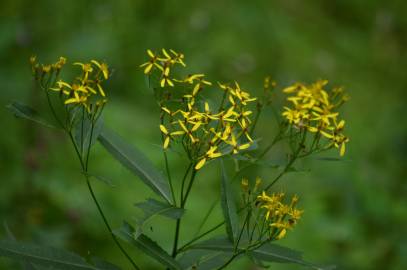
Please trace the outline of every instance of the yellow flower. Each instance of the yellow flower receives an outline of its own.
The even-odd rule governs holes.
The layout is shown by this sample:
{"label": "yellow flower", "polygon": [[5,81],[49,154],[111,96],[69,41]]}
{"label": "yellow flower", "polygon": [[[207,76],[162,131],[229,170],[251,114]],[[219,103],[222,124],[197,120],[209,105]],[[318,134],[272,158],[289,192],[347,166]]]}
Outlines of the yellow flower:
{"label": "yellow flower", "polygon": [[106,63],[99,63],[99,62],[95,60],[91,60],[91,64],[92,63],[97,66],[102,73],[104,78],[105,78],[106,81],[109,77],[109,72],[108,67]]}
{"label": "yellow flower", "polygon": [[171,68],[167,67],[163,70],[161,82],[160,83],[161,87],[165,87],[165,85],[168,85],[172,87],[174,86],[174,84],[169,77],[170,69]]}
{"label": "yellow flower", "polygon": [[217,147],[215,146],[211,146],[209,150],[205,153],[204,157],[196,164],[195,169],[196,170],[198,170],[202,168],[205,164],[208,159],[213,159],[222,156],[222,153],[218,152],[217,151]]}
{"label": "yellow flower", "polygon": [[163,125],[161,125],[159,126],[161,131],[164,135],[165,136],[164,139],[163,148],[166,149],[168,148],[170,141],[173,137],[173,136],[182,135],[186,132],[182,131],[169,132],[165,126]]}
{"label": "yellow flower", "polygon": [[140,65],[140,67],[145,67],[144,69],[144,73],[146,74],[150,74],[154,66],[161,70],[163,70],[163,69],[157,62],[160,60],[158,56],[154,54],[151,50],[147,50],[147,54],[149,55],[150,59],[149,61]]}
{"label": "yellow flower", "polygon": [[42,67],[42,71],[45,73],[49,73],[51,70],[51,65],[43,65]]}

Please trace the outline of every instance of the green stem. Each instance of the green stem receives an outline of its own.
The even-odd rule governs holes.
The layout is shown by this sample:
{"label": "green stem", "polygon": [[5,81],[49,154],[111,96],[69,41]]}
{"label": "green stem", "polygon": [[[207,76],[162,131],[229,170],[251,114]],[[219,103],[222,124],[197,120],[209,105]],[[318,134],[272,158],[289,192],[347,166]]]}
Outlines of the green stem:
{"label": "green stem", "polygon": [[263,109],[263,106],[259,105],[258,106],[260,107],[258,107],[256,115],[250,131],[250,135],[253,135],[255,129],[257,125],[258,121]]}
{"label": "green stem", "polygon": [[[93,189],[89,180],[89,177],[87,173],[88,165],[88,159],[90,151],[91,145],[91,141],[89,142],[87,154],[86,158],[86,162],[84,163],[83,159],[75,142],[73,136],[71,132],[68,132],[69,136],[74,147],[76,153],[81,165],[83,171],[84,171],[88,189],[102,219],[109,233],[120,250],[133,266],[136,270],[140,270],[140,269],[121,245],[117,238],[114,234],[109,223],[108,222],[104,213],[94,193]],[[93,131],[93,127],[94,125],[92,123],[92,128],[90,138],[92,138]]]}
{"label": "green stem", "polygon": [[187,200],[195,179],[196,173],[197,175],[197,170],[193,169],[189,183],[186,193],[183,199],[181,204],[181,208],[184,208],[185,205]]}
{"label": "green stem", "polygon": [[[172,257],[174,258],[177,256],[179,235],[180,234],[181,226],[181,219],[180,217],[177,221],[175,228],[175,233],[174,244],[172,250]],[[197,171],[198,170],[193,169],[189,183],[188,187],[187,192],[183,198],[183,192],[181,192],[181,208],[184,208],[186,203],[187,203],[188,196],[195,178]],[[183,186],[184,186],[185,179],[190,169],[193,165],[193,163],[191,163],[186,172],[184,178],[182,182]]]}
{"label": "green stem", "polygon": [[88,176],[86,176],[87,184],[88,188],[90,192],[94,202],[97,207],[98,211],[102,218],[105,225],[113,239],[116,244],[121,251],[133,266],[135,269],[140,270],[140,269],[131,258],[127,252],[124,249],[120,243],[117,238],[114,234],[112,229],[107,220],[103,212],[95,195],[89,180]]}

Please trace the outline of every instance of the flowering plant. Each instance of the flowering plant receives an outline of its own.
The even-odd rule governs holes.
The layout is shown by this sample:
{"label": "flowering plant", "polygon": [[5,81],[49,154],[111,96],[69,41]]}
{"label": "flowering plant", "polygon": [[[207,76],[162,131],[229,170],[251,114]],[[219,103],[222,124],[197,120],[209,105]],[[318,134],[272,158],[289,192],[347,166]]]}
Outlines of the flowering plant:
{"label": "flowering plant", "polygon": [[[294,169],[295,162],[301,158],[338,147],[340,156],[345,155],[346,143],[350,140],[343,133],[345,123],[338,110],[348,99],[342,88],[327,89],[327,81],[320,80],[310,85],[299,83],[283,88],[282,92],[288,95],[283,110],[274,116],[278,127],[272,140],[257,138],[257,127],[264,109],[270,106],[274,112],[280,111],[274,101],[277,85],[269,77],[265,78],[262,97],[255,97],[237,83],[212,82],[202,73],[182,75],[182,68],[186,68],[183,54],[163,49],[159,52],[147,51],[149,60],[140,66],[147,77],[149,87],[153,92],[160,111],[157,123],[157,130],[160,134],[165,172],[165,176],[137,149],[127,143],[114,132],[102,125],[103,110],[107,103],[108,92],[104,87],[104,81],[110,78],[110,70],[106,63],[92,60],[88,63],[73,62],[79,74],[70,81],[61,77],[61,72],[65,67],[67,60],[62,57],[54,64],[40,64],[34,56],[30,60],[34,77],[44,94],[57,125],[68,136],[75,151],[89,191],[105,226],[113,241],[135,270],[140,268],[136,258],[132,258],[122,245],[121,240],[127,242],[169,269],[223,269],[245,255],[255,264],[264,268],[270,262],[301,264],[316,269],[323,267],[303,261],[299,253],[275,244],[297,225],[303,213],[297,206],[299,202],[298,195],[289,196],[282,192],[273,191],[274,186],[288,172]],[[119,162],[131,171],[156,194],[158,198],[149,198],[136,204],[145,214],[134,223],[124,222],[121,228],[113,230],[92,187],[89,163],[92,147],[96,140]],[[99,260],[90,262],[64,251],[30,245],[22,245],[12,240],[0,240],[0,255],[21,260],[34,269],[119,269],[113,265]],[[189,210],[188,201],[195,182],[200,180],[201,171],[212,168],[209,163],[219,163],[220,195],[203,217],[196,235],[187,239],[179,239],[185,210]],[[243,171],[254,166],[268,166],[267,156],[277,143],[289,146],[284,164],[270,168],[279,170],[275,178],[263,180],[259,177],[241,177]],[[144,230],[145,223],[157,216],[161,216],[174,220],[175,226],[171,251],[162,248],[158,239],[154,241]],[[16,102],[7,106],[17,116],[50,126],[27,106]],[[184,176],[176,182],[170,165],[172,152],[180,153],[186,158]],[[200,232],[218,202],[223,211],[223,220],[208,230]],[[241,179],[239,186],[240,195],[233,191],[237,178]],[[218,102],[211,102],[207,95],[219,95]],[[231,164],[235,164],[235,169],[231,170]]]}

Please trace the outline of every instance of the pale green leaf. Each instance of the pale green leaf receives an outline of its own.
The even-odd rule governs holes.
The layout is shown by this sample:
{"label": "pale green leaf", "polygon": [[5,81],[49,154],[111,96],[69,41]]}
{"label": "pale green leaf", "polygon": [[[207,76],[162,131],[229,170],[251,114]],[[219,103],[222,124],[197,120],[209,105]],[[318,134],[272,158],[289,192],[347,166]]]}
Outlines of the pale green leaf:
{"label": "pale green leaf", "polygon": [[152,163],[137,149],[126,142],[111,130],[104,128],[99,137],[100,142],[110,154],[124,166],[134,173],[136,175],[155,192],[162,197],[172,205],[173,200],[171,196],[169,185],[162,173],[156,169]]}

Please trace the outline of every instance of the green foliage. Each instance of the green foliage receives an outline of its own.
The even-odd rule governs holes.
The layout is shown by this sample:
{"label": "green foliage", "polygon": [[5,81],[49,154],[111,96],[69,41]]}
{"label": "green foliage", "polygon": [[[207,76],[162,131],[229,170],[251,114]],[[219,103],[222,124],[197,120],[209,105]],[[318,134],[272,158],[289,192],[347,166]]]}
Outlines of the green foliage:
{"label": "green foliage", "polygon": [[159,245],[144,234],[137,234],[133,227],[128,223],[124,222],[122,227],[114,232],[115,234],[125,241],[133,245],[146,254],[171,269],[175,269],[179,270],[181,267],[178,262],[174,260],[171,256],[162,249]]}
{"label": "green foliage", "polygon": [[73,253],[66,251],[53,248],[44,247],[31,244],[24,244],[13,241],[4,240],[0,240],[0,256],[7,257],[16,260],[22,261],[33,264],[42,267],[59,269],[64,270],[106,270],[119,269],[113,265],[104,263],[105,264],[98,263],[98,266],[89,264],[81,257]]}
{"label": "green foliage", "polygon": [[230,185],[230,181],[227,174],[226,170],[224,166],[223,160],[220,160],[221,168],[221,203],[226,225],[226,230],[230,241],[233,243],[237,240],[239,232],[238,233],[239,227],[239,221],[237,213],[235,201],[233,196],[233,192]]}
{"label": "green foliage", "polygon": [[176,220],[181,218],[185,210],[168,204],[168,203],[161,202],[151,198],[146,201],[140,203],[136,203],[135,206],[141,209],[144,213],[143,217],[137,220],[136,239],[142,232],[143,226],[150,220],[159,215],[164,216],[168,218]]}
{"label": "green foliage", "polygon": [[168,183],[164,177],[142,153],[133,146],[130,145],[112,131],[104,128],[99,137],[99,141],[112,156],[124,166],[137,176],[148,186],[155,192],[171,204],[173,200],[172,200]]}
{"label": "green foliage", "polygon": [[[300,252],[284,247],[274,244],[270,243],[266,243],[255,249],[251,249],[243,245],[239,246],[238,251],[247,256],[256,260],[259,264],[270,263],[288,263],[306,266],[318,270],[323,270],[334,269],[331,267],[326,268],[318,266],[314,264],[304,261]],[[222,252],[223,253],[222,257],[233,254],[235,248],[226,237],[216,237],[196,244],[191,247],[191,249],[206,250]],[[199,253],[202,257],[206,256],[205,252]],[[196,258],[198,258],[200,256],[196,255]]]}
{"label": "green foliage", "polygon": [[7,109],[17,117],[20,118],[29,120],[35,122],[44,126],[53,128],[55,127],[50,124],[39,115],[37,111],[25,104],[16,101],[6,106]]}

